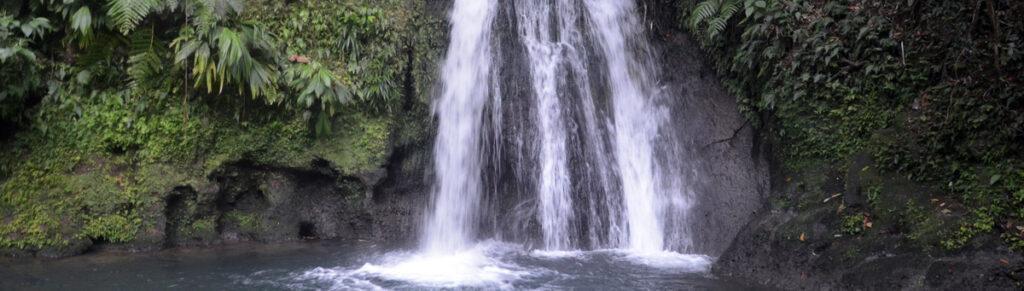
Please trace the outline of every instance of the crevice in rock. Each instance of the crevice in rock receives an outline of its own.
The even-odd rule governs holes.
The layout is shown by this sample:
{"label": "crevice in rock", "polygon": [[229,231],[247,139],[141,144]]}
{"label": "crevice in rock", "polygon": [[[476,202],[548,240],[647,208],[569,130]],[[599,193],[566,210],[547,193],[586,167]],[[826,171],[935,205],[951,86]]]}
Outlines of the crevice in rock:
{"label": "crevice in rock", "polygon": [[298,232],[299,236],[299,239],[307,240],[312,239],[316,239],[318,238],[316,225],[314,223],[306,221],[301,221],[298,226],[299,230]]}
{"label": "crevice in rock", "polygon": [[182,222],[187,214],[186,203],[189,195],[195,195],[190,187],[178,187],[171,191],[165,199],[164,215],[165,215],[164,239],[163,243],[165,247],[174,247],[180,240],[180,229],[184,226]]}

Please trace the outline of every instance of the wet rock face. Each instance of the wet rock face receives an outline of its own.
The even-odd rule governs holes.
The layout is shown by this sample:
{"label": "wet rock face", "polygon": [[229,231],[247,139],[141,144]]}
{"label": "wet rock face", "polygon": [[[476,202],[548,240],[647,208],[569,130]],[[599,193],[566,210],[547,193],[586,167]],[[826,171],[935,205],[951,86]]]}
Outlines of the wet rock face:
{"label": "wet rock face", "polygon": [[[168,195],[166,202],[165,246],[180,246],[203,245],[248,240],[271,242],[316,238],[358,237],[360,233],[350,226],[361,224],[356,221],[346,224],[341,223],[357,209],[348,200],[358,201],[358,189],[345,189],[351,181],[309,170],[285,169],[258,166],[239,163],[219,169],[211,177],[219,191],[211,192],[202,192],[189,188],[180,189]],[[350,188],[358,188],[358,184]]]}
{"label": "wet rock face", "polygon": [[[279,168],[247,164],[242,162],[227,166],[213,173],[211,179],[217,187],[198,192],[190,187],[181,187],[168,194],[166,199],[164,237],[164,247],[208,245],[244,241],[275,242],[314,239],[355,239],[401,241],[414,239],[410,227],[421,204],[414,202],[424,196],[418,183],[404,183],[411,171],[422,172],[417,163],[405,161],[406,156],[418,156],[417,150],[410,153],[398,151],[392,161],[401,164],[390,170],[395,177],[371,179],[373,184],[367,184],[362,176],[343,176],[334,172],[309,169]],[[373,173],[377,176],[385,176],[381,173]]]}
{"label": "wet rock face", "polygon": [[[782,147],[760,139],[749,124],[745,124],[736,107],[736,98],[726,93],[701,50],[679,27],[676,6],[669,0],[641,0],[640,6],[651,26],[652,41],[661,57],[663,89],[683,100],[675,111],[686,114],[673,117],[679,134],[690,138],[690,150],[683,153],[695,170],[689,180],[696,182],[692,222],[696,250],[719,257],[712,271],[720,277],[783,289],[838,290],[888,290],[911,289],[968,290],[1020,290],[1024,284],[1024,257],[999,245],[996,237],[980,238],[972,247],[951,253],[933,249],[924,249],[901,234],[909,230],[875,221],[872,235],[846,233],[843,213],[868,213],[870,181],[878,180],[879,173],[863,171],[874,164],[870,156],[860,154],[850,157],[848,164],[833,166],[824,165],[794,173],[782,170],[782,161],[770,159],[770,148]],[[900,189],[894,193],[882,193],[901,197],[926,197],[932,190],[901,182],[886,180],[886,189]],[[855,224],[869,224],[870,220],[857,218]]]}
{"label": "wet rock face", "polygon": [[[906,241],[896,236],[867,239],[838,240],[809,231],[805,233],[791,229],[792,223],[805,224],[799,220],[816,220],[826,216],[791,212],[770,212],[759,216],[738,236],[736,241],[718,260],[712,271],[721,277],[748,281],[761,285],[785,289],[836,290],[899,290],[903,289],[968,290],[1020,290],[1024,274],[1024,257],[1007,249],[989,248],[966,250],[958,254],[933,255],[906,245]],[[799,239],[804,233],[804,240]]]}
{"label": "wet rock face", "polygon": [[250,237],[256,240],[269,242],[317,238],[355,238],[367,236],[366,223],[360,220],[362,188],[366,187],[356,179],[311,171],[247,168],[246,173],[253,176],[253,181],[244,181],[246,186],[254,189],[223,196],[217,207],[224,213],[238,212],[224,231],[237,233],[240,238]]}
{"label": "wet rock face", "polygon": [[[864,179],[876,176],[876,172],[863,170],[864,159],[854,159],[846,169],[822,164],[799,171],[774,171],[770,203],[752,219],[738,235],[733,243],[719,258],[712,271],[720,276],[785,289],[891,290],[910,289],[971,290],[975,289],[998,290],[1019,290],[1024,282],[1024,257],[1000,245],[997,237],[978,237],[966,248],[952,252],[941,249],[936,245],[923,244],[907,236],[908,226],[888,222],[876,216],[869,221],[862,216],[854,216],[852,230],[844,213],[865,213],[866,204],[854,189],[862,188]],[[927,188],[899,179],[886,181],[885,188],[901,190],[878,195],[905,195],[906,200],[932,191]],[[817,179],[816,183],[807,182]]]}
{"label": "wet rock face", "polygon": [[752,128],[740,114],[734,97],[727,93],[718,80],[715,72],[697,44],[686,34],[676,29],[678,23],[674,21],[674,8],[666,10],[653,8],[664,3],[653,1],[641,1],[641,9],[647,9],[649,19],[653,24],[652,41],[662,67],[661,80],[663,92],[671,98],[677,98],[672,121],[676,134],[682,137],[686,146],[676,158],[683,159],[690,169],[683,174],[693,190],[694,205],[690,210],[689,222],[693,236],[694,252],[719,256],[733,240],[741,229],[765,203],[768,189],[768,165],[765,144],[761,143]]}
{"label": "wet rock face", "polygon": [[371,215],[368,217],[374,227],[371,231],[374,238],[390,242],[413,243],[418,236],[418,224],[429,201],[430,191],[429,177],[431,177],[432,169],[430,164],[432,155],[430,139],[425,139],[419,143],[395,148],[388,162],[385,176],[378,185],[372,188],[372,197],[367,197],[366,203]]}

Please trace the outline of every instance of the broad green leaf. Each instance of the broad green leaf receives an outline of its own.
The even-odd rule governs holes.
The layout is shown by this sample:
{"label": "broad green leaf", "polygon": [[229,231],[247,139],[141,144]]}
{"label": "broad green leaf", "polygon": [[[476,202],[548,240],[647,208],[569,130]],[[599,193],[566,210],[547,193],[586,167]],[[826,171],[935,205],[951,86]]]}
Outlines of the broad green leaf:
{"label": "broad green leaf", "polygon": [[84,35],[88,35],[91,34],[92,16],[90,9],[88,6],[83,5],[77,12],[72,15],[71,20],[71,25],[72,29],[81,33]]}

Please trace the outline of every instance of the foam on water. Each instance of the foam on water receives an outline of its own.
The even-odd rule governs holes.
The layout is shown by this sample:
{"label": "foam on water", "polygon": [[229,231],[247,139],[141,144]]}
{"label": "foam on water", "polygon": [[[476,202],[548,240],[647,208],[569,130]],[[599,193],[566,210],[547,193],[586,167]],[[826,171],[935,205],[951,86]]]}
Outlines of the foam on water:
{"label": "foam on water", "polygon": [[298,279],[314,280],[333,283],[332,286],[350,288],[368,288],[368,283],[373,289],[382,288],[379,284],[383,282],[399,282],[403,285],[434,288],[479,287],[506,289],[512,287],[511,283],[529,276],[542,273],[547,270],[537,269],[530,270],[502,260],[509,255],[523,252],[521,246],[491,241],[486,241],[467,249],[448,254],[400,252],[388,253],[376,263],[368,263],[356,269],[336,268],[315,268],[300,275]]}
{"label": "foam on water", "polygon": [[414,283],[418,285],[433,287],[511,287],[510,283],[529,274],[529,272],[515,265],[502,262],[497,258],[510,250],[490,244],[481,244],[473,248],[448,255],[415,254],[378,265],[372,264],[367,264],[355,271],[355,274],[371,276]]}
{"label": "foam on water", "polygon": [[566,251],[560,250],[534,250],[530,252],[530,257],[545,258],[553,259],[562,258],[580,258],[588,252],[577,250]]}
{"label": "foam on water", "polygon": [[[703,255],[683,254],[665,251],[657,252],[639,252],[628,249],[610,249],[590,251],[561,251],[527,250],[521,245],[488,240],[477,244],[470,248],[446,255],[402,251],[389,253],[359,267],[314,268],[293,276],[291,282],[301,282],[290,286],[298,288],[312,282],[319,288],[343,289],[378,290],[397,288],[465,288],[512,289],[527,286],[541,286],[556,287],[551,284],[579,279],[578,270],[592,268],[603,269],[599,264],[610,264],[638,272],[649,272],[650,268],[673,274],[700,274],[708,272],[714,259]],[[561,265],[563,269],[550,269],[551,264]]]}
{"label": "foam on water", "polygon": [[624,259],[633,263],[661,269],[670,269],[681,272],[694,273],[701,273],[709,271],[714,259],[706,255],[692,254],[684,254],[667,251],[640,252],[625,250],[620,252]]}

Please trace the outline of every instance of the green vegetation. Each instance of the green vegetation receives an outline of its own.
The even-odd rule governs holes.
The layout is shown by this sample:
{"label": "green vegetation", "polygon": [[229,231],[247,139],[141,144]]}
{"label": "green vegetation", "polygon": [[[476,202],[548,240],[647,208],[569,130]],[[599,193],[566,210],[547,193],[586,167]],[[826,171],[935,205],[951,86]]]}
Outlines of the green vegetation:
{"label": "green vegetation", "polygon": [[[244,160],[258,164],[307,168],[312,160],[324,159],[348,176],[374,170],[384,164],[397,119],[403,118],[401,110],[405,76],[416,62],[406,58],[428,59],[428,53],[410,53],[411,45],[427,42],[413,34],[423,31],[422,1],[392,1],[148,0],[89,0],[67,1],[35,0],[0,3],[0,122],[0,143],[6,150],[0,161],[0,249],[38,250],[68,245],[76,239],[128,244],[153,235],[167,195],[175,186],[205,186],[211,173],[226,164]],[[216,235],[216,218],[183,222],[186,238]],[[231,216],[244,229],[259,229],[259,219]]]}
{"label": "green vegetation", "polygon": [[48,19],[41,17],[28,17],[16,19],[5,11],[0,11],[0,80],[4,80],[4,88],[0,90],[0,120],[9,120],[18,121],[27,116],[21,115],[28,92],[41,86],[43,81],[39,74],[42,66],[37,62],[37,53],[31,48],[32,44],[45,36],[52,28]]}
{"label": "green vegetation", "polygon": [[232,222],[237,225],[240,231],[244,233],[258,233],[263,230],[263,223],[260,217],[254,214],[250,214],[235,210],[230,212],[226,213],[226,219]]}
{"label": "green vegetation", "polygon": [[[681,0],[682,24],[696,35],[713,60],[727,88],[740,99],[742,110],[776,144],[782,145],[778,157],[791,172],[805,171],[818,160],[841,166],[857,153],[869,153],[880,169],[936,189],[935,193],[894,192],[879,188],[866,191],[872,212],[900,211],[898,207],[882,207],[883,194],[912,196],[902,201],[927,200],[930,195],[951,199],[965,208],[949,215],[940,212],[944,207],[926,208],[907,223],[911,239],[935,237],[945,249],[958,249],[982,233],[996,233],[1014,248],[1021,249],[1024,217],[1024,115],[1024,64],[1021,49],[1024,44],[1024,25],[1017,16],[1024,15],[1024,5],[1004,0],[960,1],[814,1],[789,0]],[[955,219],[955,231],[945,231],[936,217],[945,215]],[[854,233],[853,216],[842,218],[842,232]],[[876,188],[891,184],[881,180]]]}
{"label": "green vegetation", "polygon": [[865,231],[865,215],[862,213],[858,213],[856,214],[847,215],[842,218],[841,226],[841,230],[843,234],[850,235],[857,235]]}

